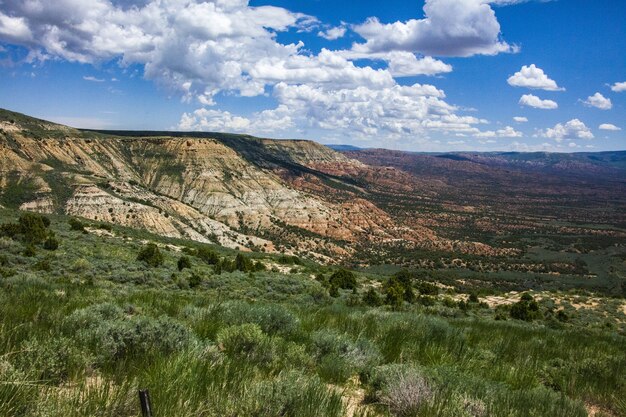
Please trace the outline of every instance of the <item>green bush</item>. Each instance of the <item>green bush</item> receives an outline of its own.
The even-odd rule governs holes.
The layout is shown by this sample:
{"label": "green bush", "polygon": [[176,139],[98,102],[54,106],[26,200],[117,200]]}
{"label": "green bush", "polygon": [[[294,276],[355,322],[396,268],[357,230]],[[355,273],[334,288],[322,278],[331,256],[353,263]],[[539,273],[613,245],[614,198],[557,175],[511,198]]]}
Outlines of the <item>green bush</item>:
{"label": "green bush", "polygon": [[374,307],[379,306],[383,304],[383,301],[381,297],[378,292],[374,288],[370,288],[363,294],[362,301],[365,305]]}
{"label": "green bush", "polygon": [[217,265],[220,260],[219,255],[214,251],[208,247],[204,246],[200,246],[202,247],[197,248],[194,255],[206,263],[210,265]]}
{"label": "green bush", "polygon": [[34,377],[39,380],[49,383],[57,384],[66,380],[70,377],[73,372],[76,372],[85,366],[87,360],[70,338],[60,337],[61,338],[42,339],[30,339],[24,343],[17,359],[21,368],[38,373]]}
{"label": "green bush", "polygon": [[523,293],[519,301],[511,306],[510,312],[510,316],[515,319],[526,321],[532,321],[540,317],[539,307],[537,303],[529,293]]}
{"label": "green bush", "polygon": [[18,222],[20,227],[20,231],[26,241],[34,244],[43,242],[48,235],[48,228],[50,225],[50,220],[46,217],[42,215],[34,213],[24,213],[19,218]]}
{"label": "green bush", "polygon": [[166,354],[182,350],[190,344],[192,336],[187,328],[165,316],[157,318],[128,315],[120,308],[111,304],[98,304],[76,311],[65,319],[64,327],[68,335],[73,337],[79,345],[86,347],[95,355],[98,364],[112,363],[123,358],[135,357],[148,354]]}
{"label": "green bush", "polygon": [[223,307],[222,318],[227,325],[239,325],[248,323],[252,323],[258,325],[262,331],[270,335],[293,336],[299,329],[300,323],[298,318],[292,313],[284,307],[275,304],[259,305],[252,305],[241,302],[232,302],[227,304]]}
{"label": "green bush", "polygon": [[217,335],[217,341],[220,348],[227,354],[233,356],[252,356],[261,346],[266,339],[266,337],[259,326],[255,324],[248,323],[246,324],[231,326],[220,330]]}
{"label": "green bush", "polygon": [[47,250],[53,251],[58,249],[59,245],[59,241],[58,240],[55,236],[51,235],[45,241],[43,245],[43,248]]}
{"label": "green bush", "polygon": [[181,271],[186,268],[191,268],[192,265],[189,257],[183,255],[178,259],[177,264],[178,270]]}
{"label": "green bush", "polygon": [[32,244],[29,244],[23,249],[22,254],[23,256],[28,257],[34,257],[37,253],[36,247],[31,243]]}
{"label": "green bush", "polygon": [[348,289],[352,290],[357,288],[357,283],[356,276],[353,272],[343,269],[339,269],[332,274],[329,279],[328,282],[331,288],[334,287],[341,289]]}
{"label": "green bush", "polygon": [[71,231],[76,231],[85,232],[85,227],[83,223],[79,220],[75,218],[70,218],[68,221],[68,225],[69,223]]}
{"label": "green bush", "polygon": [[154,267],[158,267],[162,265],[164,261],[164,256],[160,251],[157,245],[153,243],[149,243],[140,251],[136,260],[145,262],[149,266]]}

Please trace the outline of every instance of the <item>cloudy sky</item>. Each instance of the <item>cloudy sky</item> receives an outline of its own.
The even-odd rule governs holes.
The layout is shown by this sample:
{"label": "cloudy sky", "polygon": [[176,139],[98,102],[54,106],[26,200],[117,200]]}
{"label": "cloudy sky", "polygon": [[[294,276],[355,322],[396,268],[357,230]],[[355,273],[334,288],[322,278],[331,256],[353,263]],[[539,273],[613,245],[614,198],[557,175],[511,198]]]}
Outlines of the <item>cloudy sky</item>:
{"label": "cloudy sky", "polygon": [[80,127],[119,129],[189,130],[242,132],[266,137],[314,139],[321,142],[422,151],[469,150],[521,150],[580,151],[626,149],[626,10],[623,0],[207,0],[0,0],[0,107]]}

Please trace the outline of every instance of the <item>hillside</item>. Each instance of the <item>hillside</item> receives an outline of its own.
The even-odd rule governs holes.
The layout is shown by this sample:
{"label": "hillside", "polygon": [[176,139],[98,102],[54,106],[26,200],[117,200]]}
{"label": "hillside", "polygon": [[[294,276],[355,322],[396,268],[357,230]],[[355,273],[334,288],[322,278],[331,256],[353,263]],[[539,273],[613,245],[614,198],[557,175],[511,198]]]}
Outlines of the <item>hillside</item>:
{"label": "hillside", "polygon": [[427,247],[445,250],[457,248],[466,253],[494,253],[487,245],[445,239],[426,227],[398,222],[378,206],[378,202],[372,198],[370,188],[379,186],[417,190],[420,184],[405,173],[373,168],[322,145],[309,141],[281,141],[218,133],[82,131],[3,110],[0,114],[0,151],[3,155],[0,169],[2,193],[0,200],[4,206],[48,213],[62,213],[149,230],[164,236],[185,238],[254,250],[289,252],[324,260],[348,259],[362,246],[402,241],[417,247]]}

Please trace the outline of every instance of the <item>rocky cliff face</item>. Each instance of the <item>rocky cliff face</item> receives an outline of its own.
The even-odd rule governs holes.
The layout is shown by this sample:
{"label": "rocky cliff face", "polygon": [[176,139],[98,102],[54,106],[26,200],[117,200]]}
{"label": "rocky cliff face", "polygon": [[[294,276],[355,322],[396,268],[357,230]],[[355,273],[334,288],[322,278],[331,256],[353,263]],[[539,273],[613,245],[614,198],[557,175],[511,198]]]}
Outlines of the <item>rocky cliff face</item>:
{"label": "rocky cliff face", "polygon": [[[166,236],[186,238],[204,242],[210,241],[242,249],[298,253],[324,260],[342,259],[350,256],[358,244],[381,244],[403,240],[423,244],[440,241],[436,246],[453,247],[452,243],[440,239],[428,228],[398,223],[368,196],[377,187],[397,187],[402,190],[419,192],[419,181],[408,174],[392,168],[371,167],[314,142],[266,140],[243,136],[216,134],[181,134],[112,132],[108,134],[78,130],[0,110],[0,182],[2,205],[43,212],[62,212],[91,219],[144,229]],[[467,244],[470,252],[474,246]]]}

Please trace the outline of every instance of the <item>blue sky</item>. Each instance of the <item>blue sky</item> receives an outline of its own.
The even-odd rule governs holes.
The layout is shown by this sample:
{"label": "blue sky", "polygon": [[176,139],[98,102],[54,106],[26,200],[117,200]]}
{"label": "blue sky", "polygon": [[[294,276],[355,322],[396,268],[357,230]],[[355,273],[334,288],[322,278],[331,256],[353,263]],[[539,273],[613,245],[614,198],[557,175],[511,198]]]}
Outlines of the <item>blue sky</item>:
{"label": "blue sky", "polygon": [[322,142],[422,151],[475,150],[563,151],[626,150],[626,11],[621,0],[566,0],[544,1],[502,0],[355,1],[305,0],[1,0],[0,5],[0,107],[84,128],[231,131],[280,138],[307,138]]}

